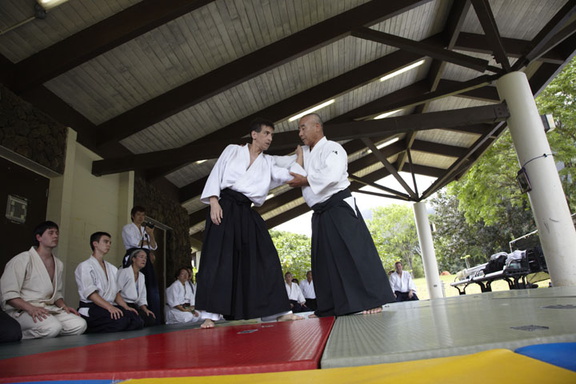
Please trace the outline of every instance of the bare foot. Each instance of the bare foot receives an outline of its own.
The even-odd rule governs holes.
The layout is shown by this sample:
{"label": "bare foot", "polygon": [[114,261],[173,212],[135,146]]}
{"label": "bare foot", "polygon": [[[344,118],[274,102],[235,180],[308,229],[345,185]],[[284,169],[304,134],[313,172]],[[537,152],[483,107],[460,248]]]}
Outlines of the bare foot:
{"label": "bare foot", "polygon": [[205,320],[201,326],[202,329],[205,329],[214,328],[215,326],[214,322],[210,319],[205,319]]}
{"label": "bare foot", "polygon": [[318,318],[318,316],[313,313],[308,316],[310,318]]}
{"label": "bare foot", "polygon": [[382,311],[382,307],[378,307],[374,308],[362,311],[362,314],[374,314],[381,313]]}
{"label": "bare foot", "polygon": [[277,319],[277,321],[289,321],[301,320],[305,319],[301,316],[300,316],[293,314],[288,314],[280,316]]}

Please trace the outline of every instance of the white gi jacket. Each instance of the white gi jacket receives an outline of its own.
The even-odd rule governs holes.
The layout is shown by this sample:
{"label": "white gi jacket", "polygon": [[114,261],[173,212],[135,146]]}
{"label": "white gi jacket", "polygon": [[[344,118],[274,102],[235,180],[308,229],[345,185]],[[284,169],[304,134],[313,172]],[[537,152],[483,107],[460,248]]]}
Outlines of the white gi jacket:
{"label": "white gi jacket", "polygon": [[201,196],[202,203],[208,204],[211,196],[220,197],[220,191],[227,188],[241,193],[247,197],[257,206],[261,206],[265,201],[269,190],[286,183],[293,178],[289,173],[288,165],[294,161],[294,156],[283,157],[260,154],[250,166],[250,159],[249,146],[228,145],[218,159],[208,178]]}
{"label": "white gi jacket", "polygon": [[416,288],[410,273],[406,272],[407,271],[402,271],[402,276],[399,276],[397,272],[393,272],[390,276],[390,284],[393,291],[397,291],[405,293],[409,292],[411,290],[416,292]]}
{"label": "white gi jacket", "polygon": [[157,250],[157,245],[153,248],[149,245],[139,246],[142,239],[149,241],[149,236],[146,232],[144,227],[142,225],[139,230],[137,225],[133,223],[129,223],[124,226],[122,230],[122,236],[123,242],[125,249],[136,248],[141,248],[153,250]]}
{"label": "white gi jacket", "polygon": [[314,287],[314,281],[309,282],[307,281],[309,280],[305,279],[304,280],[300,282],[300,287],[305,298],[310,299],[316,299],[316,297]]}
{"label": "white gi jacket", "polygon": [[302,146],[303,152],[304,169],[295,162],[291,167],[291,171],[307,177],[309,185],[302,187],[302,195],[308,206],[311,207],[318,203],[324,202],[334,194],[348,187],[350,183],[348,179],[347,166],[347,153],[341,145],[333,141],[329,141],[324,137],[317,142],[312,151],[310,150],[309,146]]}
{"label": "white gi jacket", "polygon": [[[92,293],[96,292],[105,300],[114,306],[116,296],[119,291],[117,283],[117,268],[105,260],[106,274],[100,265],[98,261],[93,255],[89,259],[79,264],[75,271],[75,277],[77,284],[79,293],[80,301],[87,303],[93,303],[88,298]],[[79,312],[83,315],[88,317],[88,308],[80,308]]]}
{"label": "white gi jacket", "polygon": [[138,306],[147,305],[147,295],[145,283],[145,276],[140,272],[138,272],[139,275],[138,280],[135,280],[132,266],[126,268],[122,268],[118,270],[117,279],[118,288],[125,302],[137,304]]}
{"label": "white gi jacket", "polygon": [[285,282],[285,285],[287,292],[289,300],[294,300],[298,302],[299,303],[303,303],[306,301],[302,292],[298,284],[294,283],[289,284]]}
{"label": "white gi jacket", "polygon": [[18,310],[7,304],[6,301],[16,298],[20,298],[35,306],[45,308],[52,312],[61,312],[62,310],[53,304],[63,297],[62,292],[62,285],[63,263],[53,255],[55,265],[54,280],[52,281],[44,264],[40,256],[34,247],[31,247],[29,251],[23,252],[12,258],[6,265],[0,281],[0,289],[2,300],[1,304],[5,312],[10,313]]}

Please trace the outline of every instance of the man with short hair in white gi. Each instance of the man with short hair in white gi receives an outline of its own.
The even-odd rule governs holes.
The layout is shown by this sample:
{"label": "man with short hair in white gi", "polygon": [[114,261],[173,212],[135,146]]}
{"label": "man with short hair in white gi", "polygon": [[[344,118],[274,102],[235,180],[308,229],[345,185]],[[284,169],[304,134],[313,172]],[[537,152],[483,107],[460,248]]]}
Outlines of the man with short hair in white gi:
{"label": "man with short hair in white gi", "polygon": [[395,271],[390,274],[390,283],[396,298],[396,301],[405,301],[420,300],[416,294],[416,288],[414,282],[410,273],[403,270],[402,262],[398,261],[395,264]]}
{"label": "man with short hair in white gi", "polygon": [[314,284],[312,276],[312,271],[308,271],[306,274],[306,278],[300,282],[300,287],[303,294],[305,298],[307,307],[312,310],[316,310],[317,306],[316,299],[316,294],[314,288]]}
{"label": "man with short hair in white gi", "polygon": [[326,139],[323,132],[323,122],[318,114],[309,114],[302,117],[299,122],[299,136],[305,145],[297,150],[298,157],[297,162],[292,168],[294,179],[288,183],[291,187],[302,187],[302,193],[306,202],[314,211],[312,219],[312,269],[315,280],[315,289],[318,306],[314,316],[335,316],[359,313],[370,314],[382,312],[382,305],[394,301],[388,278],[367,227],[348,188],[347,155],[343,147],[337,143]]}
{"label": "man with short hair in white gi", "polygon": [[92,254],[89,258],[78,265],[75,271],[75,277],[80,298],[79,313],[86,319],[88,326],[87,332],[92,333],[117,332],[122,331],[140,329],[144,327],[144,321],[139,315],[137,310],[127,305],[120,293],[120,289],[117,283],[117,268],[110,263],[104,260],[104,256],[109,252],[112,243],[110,234],[105,232],[95,232],[90,237],[90,246],[92,250]]}
{"label": "man with short hair in white gi", "polygon": [[57,224],[49,220],[38,225],[34,231],[34,244],[29,251],[20,253],[8,262],[0,279],[2,306],[6,313],[18,321],[21,327],[23,339],[55,337],[59,335],[75,335],[82,334],[86,329],[86,322],[74,308],[68,306],[65,302],[62,294],[63,280],[63,263],[51,253],[58,244],[59,236],[59,229]]}
{"label": "man with short hair in white gi", "polygon": [[261,206],[265,201],[270,189],[283,184],[292,179],[287,168],[294,158],[279,158],[263,154],[271,145],[274,127],[271,121],[257,119],[250,124],[251,143],[244,146],[236,145],[227,146],[217,161],[208,178],[200,200],[211,207],[206,223],[199,270],[197,277],[196,308],[202,310],[201,315],[205,320],[201,328],[214,328],[213,320],[221,314],[228,319],[245,319],[258,318],[282,321],[303,319],[291,312],[286,290],[282,282],[282,271],[278,255],[263,218],[251,206]]}

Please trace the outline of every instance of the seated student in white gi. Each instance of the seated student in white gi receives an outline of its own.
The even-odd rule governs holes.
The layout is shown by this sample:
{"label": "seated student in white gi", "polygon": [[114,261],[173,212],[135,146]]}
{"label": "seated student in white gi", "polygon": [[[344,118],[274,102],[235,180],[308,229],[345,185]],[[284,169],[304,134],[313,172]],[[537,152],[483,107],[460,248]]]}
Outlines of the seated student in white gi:
{"label": "seated student in white gi", "polygon": [[316,310],[317,306],[316,301],[316,296],[314,288],[314,284],[312,276],[312,271],[308,271],[306,274],[306,279],[302,280],[299,285],[305,298],[307,307],[312,310]]}
{"label": "seated student in white gi", "polygon": [[156,324],[156,316],[147,306],[147,295],[145,281],[145,277],[141,271],[147,263],[147,252],[143,249],[134,249],[129,255],[129,265],[125,268],[119,270],[117,276],[117,281],[121,296],[129,307],[136,309],[141,317],[144,321],[144,326],[152,326]]}
{"label": "seated student in white gi", "polygon": [[306,305],[306,300],[298,284],[293,281],[293,276],[290,272],[286,272],[285,277],[285,284],[292,311],[295,313],[301,312],[305,312],[310,310]]}
{"label": "seated student in white gi", "polygon": [[58,244],[59,236],[59,230],[57,224],[49,220],[38,225],[34,231],[34,244],[29,251],[20,253],[8,262],[0,279],[0,287],[3,309],[8,315],[17,320],[21,327],[23,339],[54,337],[61,335],[75,335],[82,334],[86,329],[86,321],[81,318],[76,310],[66,305],[62,296],[63,278],[63,263],[51,253]]}
{"label": "seated student in white gi", "polygon": [[165,312],[166,324],[173,324],[193,322],[200,320],[200,314],[194,310],[194,293],[189,282],[190,278],[188,268],[183,267],[178,270],[176,276],[176,280],[166,289],[166,301]]}
{"label": "seated student in white gi", "polygon": [[134,308],[129,307],[120,294],[116,279],[117,275],[117,268],[102,258],[110,251],[111,241],[111,235],[105,232],[96,232],[90,236],[90,246],[93,252],[89,259],[79,264],[75,271],[75,275],[80,297],[79,312],[87,322],[88,326],[87,332],[95,333],[106,332],[115,332],[129,330],[141,329],[145,323]]}
{"label": "seated student in white gi", "polygon": [[390,274],[390,283],[395,296],[397,301],[405,301],[420,300],[416,294],[416,288],[414,282],[410,273],[403,270],[402,262],[398,261],[395,264],[395,271]]}

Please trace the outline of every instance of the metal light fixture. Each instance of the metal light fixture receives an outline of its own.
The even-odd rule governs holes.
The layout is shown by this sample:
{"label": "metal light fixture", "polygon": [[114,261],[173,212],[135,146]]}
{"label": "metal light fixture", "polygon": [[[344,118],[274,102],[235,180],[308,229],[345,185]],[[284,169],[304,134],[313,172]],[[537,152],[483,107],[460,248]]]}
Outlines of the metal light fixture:
{"label": "metal light fixture", "polygon": [[47,12],[53,8],[58,6],[68,1],[69,0],[37,0],[36,4],[34,4],[34,15],[7,28],[3,30],[0,30],[0,36],[15,29],[36,19],[43,19],[47,17]]}
{"label": "metal light fixture", "polygon": [[294,116],[288,119],[289,123],[290,122],[300,119],[301,117],[314,112],[325,107],[334,103],[336,99],[332,99],[330,100],[325,102],[321,104],[309,109]]}
{"label": "metal light fixture", "polygon": [[69,0],[37,0],[38,5],[44,9],[46,11],[48,11],[55,7],[56,7],[68,1]]}

